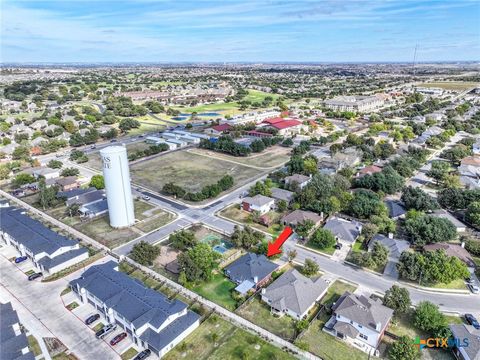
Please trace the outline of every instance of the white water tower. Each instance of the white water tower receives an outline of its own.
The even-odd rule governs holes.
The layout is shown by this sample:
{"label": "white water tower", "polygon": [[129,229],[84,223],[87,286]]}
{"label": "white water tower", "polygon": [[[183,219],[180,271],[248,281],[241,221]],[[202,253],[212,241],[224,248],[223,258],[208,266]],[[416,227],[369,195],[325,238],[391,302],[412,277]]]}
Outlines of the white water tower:
{"label": "white water tower", "polygon": [[118,228],[127,227],[133,225],[135,220],[134,213],[134,208],[131,190],[129,169],[126,146],[110,146],[100,150],[103,166],[103,173],[107,198],[110,223],[111,227]]}

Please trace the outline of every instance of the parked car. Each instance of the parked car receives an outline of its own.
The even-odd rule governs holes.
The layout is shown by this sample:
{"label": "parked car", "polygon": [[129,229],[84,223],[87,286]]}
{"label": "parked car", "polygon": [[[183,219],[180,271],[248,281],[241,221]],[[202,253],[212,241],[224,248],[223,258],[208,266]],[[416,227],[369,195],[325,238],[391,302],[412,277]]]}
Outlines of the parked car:
{"label": "parked car", "polygon": [[150,200],[150,197],[146,195],[145,195],[141,197],[143,198],[141,199],[148,201]]}
{"label": "parked car", "polygon": [[134,359],[135,360],[142,360],[148,358],[151,354],[151,350],[147,349],[139,353]]}
{"label": "parked car", "polygon": [[28,276],[28,280],[31,281],[36,279],[40,277],[42,277],[43,273],[42,275],[42,272],[37,272],[39,273],[35,273]]}
{"label": "parked car", "polygon": [[339,243],[336,243],[334,247],[336,249],[340,250],[342,248],[343,244]]}
{"label": "parked car", "polygon": [[92,149],[96,149],[96,145],[91,145],[90,148]]}
{"label": "parked car", "polygon": [[23,257],[19,257],[15,258],[15,263],[20,263],[28,259],[28,257],[26,256],[21,256]]}
{"label": "parked car", "polygon": [[140,138],[143,138],[145,136],[141,134],[137,136]]}
{"label": "parked car", "polygon": [[96,314],[92,315],[86,319],[85,323],[88,325],[92,324],[93,323],[100,318],[100,315],[99,314]]}
{"label": "parked car", "polygon": [[469,284],[475,284],[475,280],[471,277],[469,277],[465,279],[466,283]]}
{"label": "parked car", "polygon": [[465,320],[476,329],[480,329],[480,324],[476,318],[471,314],[465,314]]}
{"label": "parked car", "polygon": [[127,333],[126,332],[122,332],[116,336],[110,341],[110,345],[114,346],[123,340],[127,337]]}
{"label": "parked car", "polygon": [[96,332],[95,336],[100,339],[101,339],[107,335],[115,330],[117,326],[116,324],[108,324],[105,326],[100,330]]}
{"label": "parked car", "polygon": [[479,294],[480,292],[480,288],[477,286],[473,284],[467,284],[467,286],[471,292],[475,294]]}

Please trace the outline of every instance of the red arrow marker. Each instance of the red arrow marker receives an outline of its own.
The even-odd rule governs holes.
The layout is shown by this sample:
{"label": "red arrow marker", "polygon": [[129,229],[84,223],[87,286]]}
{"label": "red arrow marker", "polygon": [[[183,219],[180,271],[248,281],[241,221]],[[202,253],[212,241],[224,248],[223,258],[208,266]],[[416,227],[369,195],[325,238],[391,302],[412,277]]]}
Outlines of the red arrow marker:
{"label": "red arrow marker", "polygon": [[282,250],[280,249],[283,244],[289,237],[293,232],[291,228],[287,226],[275,241],[272,243],[269,242],[268,245],[267,255],[268,257],[282,253]]}

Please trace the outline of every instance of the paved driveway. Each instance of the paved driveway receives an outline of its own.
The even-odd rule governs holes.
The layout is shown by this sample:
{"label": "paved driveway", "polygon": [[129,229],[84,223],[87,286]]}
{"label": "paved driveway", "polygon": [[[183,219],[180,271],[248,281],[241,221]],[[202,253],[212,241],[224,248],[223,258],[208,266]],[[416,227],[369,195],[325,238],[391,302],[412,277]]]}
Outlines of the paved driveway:
{"label": "paved driveway", "polygon": [[73,353],[81,360],[101,360],[119,359],[119,355],[105,343],[97,340],[93,332],[86,327],[81,321],[65,308],[60,296],[61,291],[65,288],[69,280],[79,276],[83,269],[65,278],[54,282],[44,283],[37,281],[29,281],[21,270],[0,254],[0,269],[2,298],[15,300],[16,304],[23,305],[24,309],[50,333],[42,336],[51,336],[56,337]]}

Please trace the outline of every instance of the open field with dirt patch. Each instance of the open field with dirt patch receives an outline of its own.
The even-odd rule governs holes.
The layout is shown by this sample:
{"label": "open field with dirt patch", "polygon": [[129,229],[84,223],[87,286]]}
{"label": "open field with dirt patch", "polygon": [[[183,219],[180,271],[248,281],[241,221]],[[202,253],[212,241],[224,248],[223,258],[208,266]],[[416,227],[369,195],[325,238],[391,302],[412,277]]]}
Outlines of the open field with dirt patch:
{"label": "open field with dirt patch", "polygon": [[144,161],[131,165],[130,169],[132,181],[159,192],[166,183],[173,182],[188,191],[192,192],[196,192],[201,190],[203,186],[215,183],[226,174],[233,176],[235,183],[234,187],[240,186],[262,174],[262,171],[242,165],[203,156],[185,151],[178,151],[159,156],[150,160]]}
{"label": "open field with dirt patch", "polygon": [[[84,164],[87,166],[96,169],[100,170],[102,169],[102,165],[100,155],[98,151],[96,152],[88,155],[89,161]],[[126,145],[127,149],[127,155],[131,153],[136,151],[148,149],[151,145],[144,143],[146,142],[135,142],[137,143],[133,143]],[[111,145],[113,146],[117,146],[120,144],[116,143],[115,143]]]}

